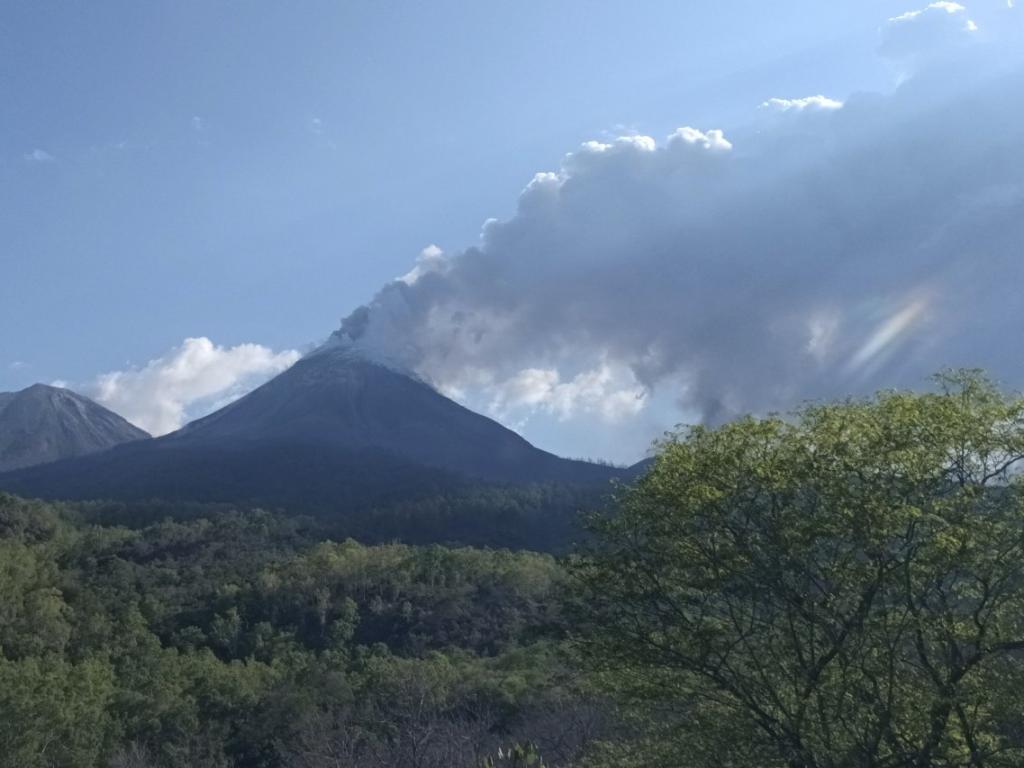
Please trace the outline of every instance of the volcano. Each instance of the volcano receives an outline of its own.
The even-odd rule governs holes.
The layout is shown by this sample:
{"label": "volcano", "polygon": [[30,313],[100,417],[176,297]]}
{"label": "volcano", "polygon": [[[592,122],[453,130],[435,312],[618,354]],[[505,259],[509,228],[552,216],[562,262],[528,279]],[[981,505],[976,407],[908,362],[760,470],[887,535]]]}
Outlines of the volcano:
{"label": "volcano", "polygon": [[480,483],[516,485],[542,483],[599,486],[622,473],[606,466],[561,458],[537,448],[511,430],[450,400],[416,377],[362,357],[341,346],[328,344],[303,358],[291,368],[235,402],[164,437],[120,446],[100,453],[0,475],[0,488],[20,494],[52,498],[162,499],[219,502],[253,502],[291,506],[318,506],[389,501]]}
{"label": "volcano", "polygon": [[18,392],[0,393],[0,471],[12,470],[98,452],[120,444],[148,438],[148,434],[114,413],[89,399],[67,389],[40,384],[36,384]]}

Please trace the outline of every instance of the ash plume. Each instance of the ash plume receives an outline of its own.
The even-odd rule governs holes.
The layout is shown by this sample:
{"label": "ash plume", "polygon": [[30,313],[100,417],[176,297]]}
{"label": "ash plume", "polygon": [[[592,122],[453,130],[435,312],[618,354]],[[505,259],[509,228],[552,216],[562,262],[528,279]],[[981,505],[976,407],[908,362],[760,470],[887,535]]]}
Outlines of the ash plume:
{"label": "ash plume", "polygon": [[546,410],[558,417],[584,410],[610,422],[637,415],[655,395],[669,394],[685,416],[715,420],[740,412],[792,407],[800,399],[865,391],[879,386],[920,385],[928,373],[948,365],[983,365],[1010,385],[1024,383],[1017,318],[1024,314],[1024,39],[1020,9],[1007,8],[997,30],[981,26],[957,3],[938,3],[887,21],[879,46],[901,81],[890,93],[849,95],[766,94],[763,106],[752,105],[752,124],[734,132],[683,127],[662,141],[636,135],[581,145],[554,172],[538,173],[522,192],[513,218],[485,223],[478,245],[451,254],[427,247],[409,273],[384,286],[370,303],[348,316],[330,342],[417,372],[446,392],[482,403],[498,415],[523,407]]}

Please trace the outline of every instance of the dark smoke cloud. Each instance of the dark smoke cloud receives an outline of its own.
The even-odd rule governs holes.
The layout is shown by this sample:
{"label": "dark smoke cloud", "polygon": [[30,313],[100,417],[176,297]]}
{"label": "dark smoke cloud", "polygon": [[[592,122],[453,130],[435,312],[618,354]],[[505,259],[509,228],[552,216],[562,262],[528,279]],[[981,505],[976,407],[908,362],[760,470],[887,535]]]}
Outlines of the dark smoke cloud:
{"label": "dark smoke cloud", "polygon": [[1000,30],[978,29],[965,9],[949,2],[888,21],[880,48],[904,79],[891,94],[855,94],[842,103],[823,96],[765,101],[749,129],[728,135],[684,127],[659,144],[643,135],[587,144],[566,157],[558,172],[538,174],[522,193],[514,217],[485,224],[479,245],[450,255],[428,247],[409,274],[385,286],[372,301],[349,316],[331,341],[415,371],[447,391],[482,401],[499,416],[522,406],[565,416],[582,410],[610,420],[634,417],[652,394],[670,392],[686,412],[713,420],[743,411],[785,408],[806,397],[831,396],[891,385],[920,384],[928,373],[948,365],[982,365],[1015,386],[1024,383],[1019,319],[1024,313],[1024,44],[1019,9],[1007,8]]}

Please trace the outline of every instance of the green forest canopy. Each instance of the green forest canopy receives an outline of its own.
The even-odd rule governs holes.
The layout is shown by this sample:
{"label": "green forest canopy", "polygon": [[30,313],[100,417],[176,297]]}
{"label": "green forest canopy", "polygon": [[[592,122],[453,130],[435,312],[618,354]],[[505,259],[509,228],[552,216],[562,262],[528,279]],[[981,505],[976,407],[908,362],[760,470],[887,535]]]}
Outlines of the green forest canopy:
{"label": "green forest canopy", "polygon": [[693,428],[665,439],[651,472],[631,487],[620,487],[615,508],[590,515],[591,537],[573,556],[460,546],[452,533],[447,546],[333,540],[311,521],[263,511],[145,505],[57,505],[0,496],[0,762],[2,768],[155,768],[383,766],[478,768],[483,765],[616,766],[779,768],[1018,766],[1024,763],[1024,499],[1013,468],[1024,454],[1024,404],[971,372],[945,375],[933,394],[883,393],[872,399],[813,405],[788,418],[742,419],[717,429]]}

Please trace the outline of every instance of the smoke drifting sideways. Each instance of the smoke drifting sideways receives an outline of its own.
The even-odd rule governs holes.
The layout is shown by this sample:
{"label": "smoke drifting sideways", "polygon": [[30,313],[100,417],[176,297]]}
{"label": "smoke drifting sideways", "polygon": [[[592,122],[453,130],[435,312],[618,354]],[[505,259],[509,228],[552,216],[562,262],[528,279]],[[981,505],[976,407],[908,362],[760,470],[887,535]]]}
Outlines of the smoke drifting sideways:
{"label": "smoke drifting sideways", "polygon": [[717,130],[680,129],[662,142],[638,134],[584,145],[566,157],[558,171],[537,174],[522,193],[512,219],[485,223],[479,244],[452,254],[429,246],[408,274],[384,286],[369,304],[352,313],[328,342],[417,373],[443,391],[514,421],[523,408],[565,418],[584,412],[611,424],[636,417],[652,399],[669,395],[681,418],[717,421],[740,413],[789,408],[804,399],[861,393],[881,387],[923,385],[928,374],[948,366],[983,366],[1007,385],[1024,385],[1020,319],[1024,314],[1024,31],[1019,9],[1006,8],[999,29],[982,27],[957,3],[937,3],[887,21],[879,48],[899,77],[891,93],[766,99],[747,128],[728,136]]}

